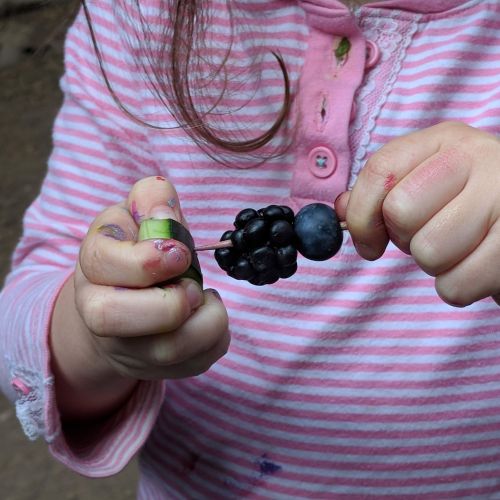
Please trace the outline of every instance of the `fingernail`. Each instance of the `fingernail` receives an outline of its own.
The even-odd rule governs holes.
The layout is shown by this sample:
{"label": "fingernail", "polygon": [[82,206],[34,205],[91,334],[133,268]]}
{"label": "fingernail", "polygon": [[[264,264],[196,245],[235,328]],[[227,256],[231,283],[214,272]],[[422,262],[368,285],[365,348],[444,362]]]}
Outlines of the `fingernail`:
{"label": "fingernail", "polygon": [[186,280],[185,283],[186,283],[185,288],[186,296],[190,305],[192,310],[196,309],[202,304],[203,300],[203,294],[201,288],[194,281],[190,280]]}
{"label": "fingernail", "polygon": [[163,205],[152,208],[150,212],[150,217],[154,219],[164,220],[165,219],[173,219],[179,222],[178,218],[174,210],[168,206]]}
{"label": "fingernail", "polygon": [[467,305],[461,304],[460,304],[452,302],[447,302],[448,304],[449,305],[455,308],[465,308],[466,306]]}
{"label": "fingernail", "polygon": [[214,289],[210,288],[210,289],[205,290],[210,293],[216,298],[221,301],[222,301],[222,298],[218,291]]}
{"label": "fingernail", "polygon": [[339,199],[343,196],[344,192],[342,192],[335,198],[334,202],[334,206],[336,204]]}
{"label": "fingernail", "polygon": [[376,259],[376,255],[372,247],[364,243],[356,242],[354,242],[354,245],[357,252],[360,256],[368,260],[374,260]]}

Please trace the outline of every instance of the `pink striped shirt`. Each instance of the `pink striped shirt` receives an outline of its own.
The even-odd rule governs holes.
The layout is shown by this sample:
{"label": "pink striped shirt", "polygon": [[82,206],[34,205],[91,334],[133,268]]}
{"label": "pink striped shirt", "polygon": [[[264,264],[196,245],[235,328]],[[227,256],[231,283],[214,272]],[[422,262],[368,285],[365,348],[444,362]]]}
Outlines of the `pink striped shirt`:
{"label": "pink striped shirt", "polygon": [[[230,314],[232,341],[229,353],[206,374],[189,379],[141,384],[128,404],[80,449],[72,448],[61,433],[47,346],[47,333],[55,297],[73,269],[81,240],[97,212],[125,198],[134,181],[149,175],[166,175],[176,186],[194,238],[201,244],[219,239],[241,208],[283,203],[296,209],[313,200],[331,201],[354,182],[367,157],[394,137],[447,120],[459,120],[497,135],[500,131],[500,3],[496,0],[392,0],[376,2],[351,11],[335,0],[243,0],[232,2],[236,29],[229,70],[233,76],[219,119],[221,128],[244,123],[252,134],[266,127],[281,105],[282,80],[271,50],[282,53],[291,76],[297,134],[287,155],[251,169],[245,161],[224,167],[203,153],[181,129],[152,130],[129,119],[116,106],[105,87],[83,15],[78,16],[66,39],[66,72],[61,84],[66,98],[54,127],[54,149],[40,194],[26,213],[22,237],[1,297],[0,385],[15,403],[22,426],[29,438],[44,437],[56,458],[78,473],[96,477],[117,473],[139,449],[141,473],[138,495],[141,499],[190,498],[413,498],[417,499],[490,498],[500,494],[500,309],[489,299],[463,309],[452,308],[438,299],[432,278],[424,274],[408,256],[391,246],[376,263],[359,259],[348,236],[339,255],[327,262],[299,261],[299,271],[291,278],[263,288],[227,278],[208,253],[200,256],[206,286],[218,289]],[[93,0],[89,6],[106,71],[117,94],[132,113],[157,125],[173,128],[175,121],[149,90],[142,67],[133,61],[142,54],[134,35],[138,30],[139,15],[122,1]],[[207,48],[216,56],[230,38],[227,7],[222,0],[210,1],[215,13]],[[153,44],[157,43],[165,17],[158,0],[140,1]],[[265,48],[260,79],[244,70],[261,45]],[[347,56],[335,50],[345,37],[351,42]],[[207,107],[215,97],[206,95]]]}

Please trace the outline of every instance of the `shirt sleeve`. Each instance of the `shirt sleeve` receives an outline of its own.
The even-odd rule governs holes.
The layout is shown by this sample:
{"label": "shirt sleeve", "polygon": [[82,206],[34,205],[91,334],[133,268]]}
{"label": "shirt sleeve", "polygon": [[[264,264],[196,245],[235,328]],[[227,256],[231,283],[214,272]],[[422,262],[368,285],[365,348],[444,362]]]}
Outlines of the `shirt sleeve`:
{"label": "shirt sleeve", "polygon": [[[65,72],[61,82],[64,99],[53,128],[53,149],[49,161],[48,170],[39,195],[24,214],[23,234],[14,252],[11,268],[0,296],[0,388],[15,405],[17,415],[24,431],[31,440],[43,436],[56,458],[78,473],[96,477],[114,474],[124,467],[146,440],[154,424],[164,398],[163,382],[141,382],[130,399],[121,409],[98,428],[88,429],[84,439],[77,445],[69,440],[63,431],[56,403],[48,340],[51,318],[58,293],[73,271],[81,243],[92,220],[105,208],[125,199],[133,183],[140,178],[159,173],[147,147],[143,128],[125,115],[113,100],[104,82],[85,18],[81,11],[68,33],[65,45]],[[111,1],[103,1],[93,8],[93,21],[104,60],[119,89],[140,89],[136,84],[136,72],[128,63],[127,48],[110,21],[114,14]],[[135,98],[129,97],[128,106],[133,114]],[[112,57],[117,51],[122,55],[119,62]]]}

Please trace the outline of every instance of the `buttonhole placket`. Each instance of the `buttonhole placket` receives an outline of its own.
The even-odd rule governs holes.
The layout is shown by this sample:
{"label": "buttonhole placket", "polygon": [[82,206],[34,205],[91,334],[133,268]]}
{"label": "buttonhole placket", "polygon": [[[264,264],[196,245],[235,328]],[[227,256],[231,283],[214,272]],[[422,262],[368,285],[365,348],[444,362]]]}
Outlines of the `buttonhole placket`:
{"label": "buttonhole placket", "polygon": [[308,167],[312,174],[317,178],[326,178],[330,176],[335,172],[337,165],[337,160],[336,156],[332,150],[324,145],[311,150],[308,156]]}

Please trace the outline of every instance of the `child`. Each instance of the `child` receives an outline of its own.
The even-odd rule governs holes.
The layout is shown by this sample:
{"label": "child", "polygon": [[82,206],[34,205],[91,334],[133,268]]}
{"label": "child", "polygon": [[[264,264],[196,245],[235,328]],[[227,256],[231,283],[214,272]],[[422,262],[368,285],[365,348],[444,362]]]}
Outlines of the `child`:
{"label": "child", "polygon": [[[40,195],[26,213],[23,231],[0,302],[2,320],[0,378],[4,392],[15,402],[20,420],[29,438],[45,437],[54,456],[73,470],[95,478],[116,473],[140,450],[139,498],[491,498],[500,495],[500,311],[496,302],[500,293],[500,140],[500,4],[495,0],[386,0],[349,8],[337,0],[208,2],[154,0],[134,3],[94,0],[82,11],[67,36],[63,105],[54,127],[54,150]],[[184,273],[192,257],[183,243],[162,239],[137,241],[140,224],[147,218],[172,218],[188,226],[198,245],[218,240],[241,209],[276,204],[298,209],[310,202],[333,203],[349,230],[339,254],[323,263],[301,259],[295,276],[261,288],[226,276],[209,252],[199,252],[205,290],[188,277],[155,287]]]}

